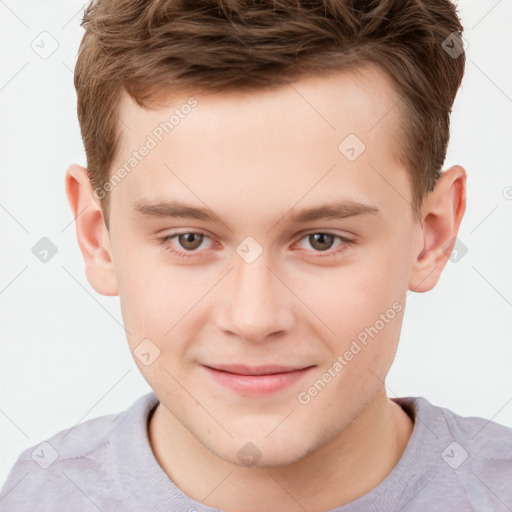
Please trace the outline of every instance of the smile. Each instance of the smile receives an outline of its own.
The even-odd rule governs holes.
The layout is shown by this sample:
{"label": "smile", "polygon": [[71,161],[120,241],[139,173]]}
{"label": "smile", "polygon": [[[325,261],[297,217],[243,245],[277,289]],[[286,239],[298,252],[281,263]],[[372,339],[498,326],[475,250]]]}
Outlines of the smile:
{"label": "smile", "polygon": [[255,395],[267,394],[281,390],[299,380],[312,370],[313,366],[299,368],[276,366],[254,367],[253,368],[241,365],[216,365],[215,368],[204,365],[200,365],[214,381],[239,393]]}

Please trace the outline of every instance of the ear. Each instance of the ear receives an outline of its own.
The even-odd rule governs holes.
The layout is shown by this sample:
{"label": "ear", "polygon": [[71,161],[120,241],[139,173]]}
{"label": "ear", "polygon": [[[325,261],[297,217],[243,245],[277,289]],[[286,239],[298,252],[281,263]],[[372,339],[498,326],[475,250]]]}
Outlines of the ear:
{"label": "ear", "polygon": [[108,296],[118,295],[117,279],[115,275],[109,234],[105,224],[100,201],[94,194],[87,170],[79,165],[73,164],[67,170],[65,180],[66,192],[71,209],[75,218],[77,240],[84,259],[87,279],[91,285],[98,293]]}
{"label": "ear", "polygon": [[460,224],[466,208],[466,181],[467,177],[465,169],[460,166],[453,166],[442,174],[438,180],[433,191],[426,196],[422,210],[422,219],[420,228],[423,235],[419,237],[420,242],[415,254],[417,259],[414,261],[409,283],[409,290],[417,292],[425,292],[434,288],[453,250]]}

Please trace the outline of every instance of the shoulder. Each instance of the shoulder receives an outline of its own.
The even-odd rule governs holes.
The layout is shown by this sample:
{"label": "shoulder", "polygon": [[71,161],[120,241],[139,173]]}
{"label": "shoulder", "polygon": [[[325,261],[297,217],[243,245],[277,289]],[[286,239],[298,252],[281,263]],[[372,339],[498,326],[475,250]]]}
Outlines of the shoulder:
{"label": "shoulder", "polygon": [[462,416],[450,409],[434,405],[422,397],[405,397],[395,399],[404,409],[412,411],[417,420],[424,423],[426,427],[430,427],[441,438],[452,438],[461,442],[477,454],[485,455],[490,458],[502,457],[512,462],[512,429],[491,420],[479,417],[472,417]]}
{"label": "shoulder", "polygon": [[[63,503],[71,509],[78,503],[83,501],[85,490],[81,488],[84,484],[96,490],[100,488],[106,489],[115,482],[109,470],[119,462],[120,453],[116,446],[129,439],[127,431],[141,426],[147,419],[148,412],[157,404],[157,398],[152,392],[140,397],[126,411],[97,417],[63,430],[43,441],[24,450],[19,456],[11,470],[0,494],[0,512],[33,510],[36,503],[38,511],[52,510],[56,502]],[[82,510],[77,504],[75,510]],[[79,481],[74,477],[79,474]]]}
{"label": "shoulder", "polygon": [[477,417],[464,417],[447,408],[434,405],[423,397],[406,397],[393,399],[416,420],[413,435],[415,446],[411,446],[416,464],[423,460],[422,466],[425,470],[425,478],[433,478],[425,494],[432,500],[437,494],[444,497],[458,495],[463,503],[475,510],[507,510],[506,506],[512,506],[512,429],[488,419]]}

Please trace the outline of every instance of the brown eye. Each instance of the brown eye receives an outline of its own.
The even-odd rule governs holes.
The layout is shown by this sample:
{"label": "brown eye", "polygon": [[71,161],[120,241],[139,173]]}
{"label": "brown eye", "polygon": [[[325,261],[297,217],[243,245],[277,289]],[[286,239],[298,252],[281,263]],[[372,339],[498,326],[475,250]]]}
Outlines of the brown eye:
{"label": "brown eye", "polygon": [[312,247],[320,251],[328,250],[332,247],[334,240],[335,236],[325,233],[315,233],[309,235],[309,242]]}
{"label": "brown eye", "polygon": [[182,232],[180,233],[170,234],[158,239],[160,243],[166,253],[173,257],[180,258],[199,258],[208,254],[208,247],[201,247],[204,241],[212,240],[207,234],[200,232]]}
{"label": "brown eye", "polygon": [[304,234],[297,246],[302,249],[306,249],[306,254],[309,253],[309,255],[317,258],[326,257],[335,257],[344,254],[346,250],[352,246],[353,241],[343,236],[330,232],[318,231],[314,231],[309,233]]}
{"label": "brown eye", "polygon": [[188,250],[194,250],[198,248],[201,244],[204,238],[204,235],[197,233],[186,233],[178,235],[178,241],[181,247]]}

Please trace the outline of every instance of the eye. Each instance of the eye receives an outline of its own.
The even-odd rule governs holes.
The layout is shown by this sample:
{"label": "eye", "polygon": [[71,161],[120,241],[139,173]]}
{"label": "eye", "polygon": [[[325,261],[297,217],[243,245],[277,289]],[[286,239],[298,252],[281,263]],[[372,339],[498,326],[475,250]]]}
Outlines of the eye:
{"label": "eye", "polygon": [[[324,254],[315,254],[315,257],[318,256],[322,257],[327,256],[331,256],[345,250],[352,241],[340,235],[337,235],[333,233],[320,231],[316,231],[304,235],[301,241],[305,241],[313,248],[315,253],[326,253]],[[335,239],[340,240],[340,243],[336,246],[334,250],[330,250],[334,243]]]}
{"label": "eye", "polygon": [[[161,244],[169,251],[171,255],[185,258],[196,256],[199,248],[204,240],[209,238],[206,234],[199,232],[185,232],[181,233],[177,233],[165,236],[159,239]],[[177,243],[186,251],[175,250],[172,246],[167,244],[174,238],[177,238]]]}
{"label": "eye", "polygon": [[[183,232],[168,235],[159,239],[161,244],[169,251],[171,255],[184,258],[197,256],[201,251],[199,250],[204,241],[210,238],[205,233],[199,232]],[[318,231],[303,235],[300,241],[306,240],[313,249],[313,253],[326,253],[324,254],[315,254],[315,257],[333,256],[348,248],[352,241],[340,235],[328,232]],[[176,238],[177,243],[183,250],[176,250],[169,242]],[[334,250],[330,250],[336,238],[341,242],[336,246]]]}

